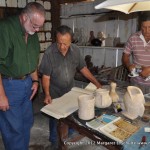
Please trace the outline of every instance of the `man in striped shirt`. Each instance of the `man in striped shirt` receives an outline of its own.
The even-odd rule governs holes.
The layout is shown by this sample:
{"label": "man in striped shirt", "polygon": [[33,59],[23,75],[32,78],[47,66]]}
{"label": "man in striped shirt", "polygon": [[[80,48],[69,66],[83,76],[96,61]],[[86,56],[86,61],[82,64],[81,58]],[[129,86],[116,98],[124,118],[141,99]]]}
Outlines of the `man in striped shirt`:
{"label": "man in striped shirt", "polygon": [[[139,76],[131,78],[131,84],[138,87],[142,90],[144,94],[149,93],[150,93],[150,80],[145,80],[149,75],[150,77],[150,12],[144,12],[141,17],[141,30],[131,35],[126,44],[125,47],[122,59],[123,63],[127,68],[130,72],[135,68],[137,67],[141,67],[141,71],[139,74]],[[130,60],[130,56],[132,55],[133,62],[131,64]]]}

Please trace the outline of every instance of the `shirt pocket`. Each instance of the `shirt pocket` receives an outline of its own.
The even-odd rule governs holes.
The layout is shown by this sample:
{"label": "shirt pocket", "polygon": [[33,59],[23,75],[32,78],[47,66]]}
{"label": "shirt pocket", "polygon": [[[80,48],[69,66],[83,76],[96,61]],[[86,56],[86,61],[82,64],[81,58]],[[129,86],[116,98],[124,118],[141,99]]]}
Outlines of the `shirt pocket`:
{"label": "shirt pocket", "polygon": [[79,64],[80,63],[76,60],[72,60],[71,64],[71,68],[74,70],[76,70],[78,68]]}
{"label": "shirt pocket", "polygon": [[62,69],[63,69],[61,65],[53,65],[53,67],[52,71],[51,76],[56,79],[56,78],[60,77],[58,76],[62,74]]}

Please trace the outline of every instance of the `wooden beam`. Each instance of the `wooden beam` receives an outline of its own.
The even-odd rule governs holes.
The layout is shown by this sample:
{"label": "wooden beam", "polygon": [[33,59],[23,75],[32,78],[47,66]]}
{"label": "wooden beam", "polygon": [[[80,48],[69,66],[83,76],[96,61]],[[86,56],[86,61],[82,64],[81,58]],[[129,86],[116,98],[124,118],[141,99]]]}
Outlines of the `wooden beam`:
{"label": "wooden beam", "polygon": [[52,28],[51,32],[52,42],[55,42],[55,30],[58,29],[56,28],[60,26],[60,4],[58,0],[50,0],[51,4],[51,14]]}
{"label": "wooden beam", "polygon": [[91,0],[59,0],[60,5],[61,4],[68,3],[75,3],[87,1],[93,1]]}

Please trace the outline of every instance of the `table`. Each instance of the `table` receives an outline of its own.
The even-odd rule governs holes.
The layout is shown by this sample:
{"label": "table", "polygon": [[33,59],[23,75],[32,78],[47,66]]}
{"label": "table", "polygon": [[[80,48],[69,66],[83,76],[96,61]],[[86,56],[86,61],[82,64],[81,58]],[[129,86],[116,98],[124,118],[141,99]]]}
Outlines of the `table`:
{"label": "table", "polygon": [[[67,141],[67,132],[68,132],[68,126],[74,129],[80,133],[78,133],[91,139],[92,140],[85,144],[88,144],[88,145],[102,145],[108,149],[110,149],[110,150],[120,150],[123,149],[123,147],[125,146],[126,148],[128,150],[130,146],[130,145],[127,144],[127,145],[122,145],[109,138],[110,138],[103,134],[86,126],[86,121],[84,121],[78,118],[78,114],[77,111],[73,113],[73,114],[65,118],[63,118],[58,121],[58,137],[59,137],[59,148],[60,150],[66,150],[67,149],[67,144],[66,144],[66,141]],[[131,120],[126,118],[121,113],[115,113],[114,109],[112,107],[110,107],[106,109],[95,109],[95,113],[96,115],[102,115],[103,113],[106,113],[106,114],[113,114],[113,115],[119,116],[127,120],[129,120],[131,123],[137,124],[138,126],[143,127],[147,126],[147,127],[149,127],[149,122],[144,122],[142,121],[141,117],[139,117],[138,118],[132,121]],[[150,134],[149,133],[144,133],[143,129],[142,129],[143,134],[142,135],[146,135],[148,140],[150,140]],[[139,136],[139,138],[136,138],[137,139],[136,142],[140,142],[141,139],[141,136]],[[150,141],[147,146],[149,150]],[[149,111],[149,115],[150,115],[150,111]],[[135,146],[135,145],[131,145],[131,146]],[[129,147],[126,147],[128,145]],[[136,134],[136,136],[138,135]],[[130,138],[133,139],[133,138]],[[80,144],[80,143],[77,143]],[[138,147],[138,145],[137,146]]]}
{"label": "table", "polygon": [[[111,139],[105,135],[101,133],[86,126],[86,121],[84,121],[78,118],[78,116],[77,112],[74,112],[73,114],[65,118],[60,119],[58,122],[58,130],[59,144],[59,148],[62,150],[66,150],[67,148],[67,146],[65,142],[67,139],[67,134],[68,130],[67,126],[68,126],[75,129],[77,131],[82,135],[87,137],[91,139],[90,143],[88,143],[86,144],[92,145],[96,145],[94,144],[101,145],[102,145],[108,149],[113,150],[121,150],[125,146],[128,144],[124,145],[119,144]],[[136,124],[141,127],[149,126],[149,123],[143,122],[140,117],[132,121],[132,120],[126,118],[120,113],[118,113],[116,114],[112,106],[110,107],[101,109],[95,108],[95,112],[96,116],[102,115],[103,113],[117,115],[115,116],[119,116],[125,119],[130,121],[132,123]],[[119,94],[120,98],[123,92],[124,93],[123,88],[119,88],[118,92],[120,92],[120,96]],[[145,109],[146,116],[147,114],[150,118],[150,109],[147,113]],[[140,142],[141,136],[139,136],[139,137],[136,141],[136,142]],[[149,139],[150,138],[150,134],[148,134]],[[127,148],[128,149],[130,147],[127,147]],[[145,134],[144,131],[143,133]]]}
{"label": "table", "polygon": [[[58,129],[59,145],[59,149],[64,150],[68,149],[67,148],[66,139],[67,141],[67,135],[66,135],[68,127],[67,129],[67,125],[68,126],[74,129],[80,133],[78,134],[80,134],[87,137],[91,139],[92,140],[85,144],[94,145],[102,145],[111,150],[118,150],[122,149],[122,145],[119,144],[113,140],[109,138],[103,134],[97,131],[90,128],[85,125],[86,121],[84,121],[78,118],[78,116],[77,112],[76,112],[71,115],[65,118],[59,119],[58,124]],[[107,111],[110,113],[114,112],[110,107]],[[104,112],[106,112],[104,108],[103,111]]]}

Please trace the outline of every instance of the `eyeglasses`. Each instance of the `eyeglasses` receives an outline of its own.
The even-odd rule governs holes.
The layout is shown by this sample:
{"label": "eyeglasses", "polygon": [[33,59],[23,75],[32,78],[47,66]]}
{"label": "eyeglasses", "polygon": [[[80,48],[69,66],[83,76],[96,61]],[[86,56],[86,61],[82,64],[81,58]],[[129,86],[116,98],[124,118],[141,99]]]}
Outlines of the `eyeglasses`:
{"label": "eyeglasses", "polygon": [[41,26],[35,26],[32,21],[29,15],[27,15],[29,19],[33,29],[35,30],[41,28]]}

